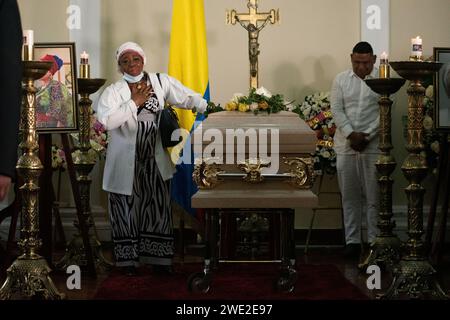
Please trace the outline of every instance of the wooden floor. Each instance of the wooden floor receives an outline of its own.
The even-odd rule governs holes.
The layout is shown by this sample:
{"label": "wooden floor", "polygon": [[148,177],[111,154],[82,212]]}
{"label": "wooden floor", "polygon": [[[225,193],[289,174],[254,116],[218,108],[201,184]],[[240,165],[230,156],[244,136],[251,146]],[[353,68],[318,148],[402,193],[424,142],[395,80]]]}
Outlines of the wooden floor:
{"label": "wooden floor", "polygon": [[[382,273],[381,290],[368,290],[366,282],[369,275],[357,268],[357,261],[343,258],[341,247],[314,247],[309,249],[308,254],[305,255],[302,248],[298,248],[297,259],[299,263],[326,264],[332,264],[338,267],[346,278],[363,291],[370,299],[375,299],[377,294],[384,292],[392,282],[392,277],[386,273]],[[93,298],[101,282],[107,277],[107,273],[99,273],[96,279],[88,277],[82,277],[82,286],[81,290],[66,290],[66,282],[68,275],[62,272],[52,272],[51,277],[59,291],[65,294],[67,299],[72,300],[89,300]],[[444,289],[448,294],[450,287],[450,260],[447,254],[445,255],[442,263],[439,268],[440,270],[438,280]],[[188,254],[185,257],[184,263],[202,262],[202,257],[197,254]],[[104,250],[104,256],[111,260],[111,250]],[[55,255],[55,260],[61,256],[61,252]],[[179,263],[179,257],[175,257],[174,262]]]}

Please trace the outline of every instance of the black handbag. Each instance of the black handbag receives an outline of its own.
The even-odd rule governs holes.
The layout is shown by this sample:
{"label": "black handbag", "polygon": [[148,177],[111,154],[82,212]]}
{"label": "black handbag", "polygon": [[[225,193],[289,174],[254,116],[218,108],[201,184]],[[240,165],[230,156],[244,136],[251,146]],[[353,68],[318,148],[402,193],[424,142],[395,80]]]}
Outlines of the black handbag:
{"label": "black handbag", "polygon": [[[162,145],[165,148],[173,147],[182,141],[182,136],[180,135],[178,140],[172,140],[172,134],[174,130],[180,129],[178,121],[178,117],[176,113],[171,106],[164,108],[161,112],[159,122],[159,129],[161,137]],[[162,88],[162,85],[159,73],[156,73],[160,85]]]}
{"label": "black handbag", "polygon": [[166,107],[161,111],[159,123],[159,129],[161,137],[162,145],[164,148],[173,147],[182,141],[182,137],[180,135],[177,141],[177,139],[172,140],[172,134],[174,130],[180,129],[178,121],[178,117],[176,113],[172,107]]}

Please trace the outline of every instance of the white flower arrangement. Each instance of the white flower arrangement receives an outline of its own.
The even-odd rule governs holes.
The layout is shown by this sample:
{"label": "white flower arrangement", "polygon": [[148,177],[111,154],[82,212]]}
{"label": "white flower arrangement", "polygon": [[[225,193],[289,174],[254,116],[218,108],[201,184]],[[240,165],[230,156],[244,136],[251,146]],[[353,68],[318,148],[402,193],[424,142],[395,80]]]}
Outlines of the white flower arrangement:
{"label": "white flower arrangement", "polygon": [[[235,93],[232,98],[229,102],[225,104],[224,111],[235,111],[246,112],[250,111],[256,114],[263,111],[269,113],[276,113],[283,110],[286,110],[286,104],[284,100],[282,95],[279,94],[273,95],[270,91],[263,87],[255,89],[251,88],[248,96],[246,96],[241,93]],[[212,105],[212,112],[220,111],[213,103]]]}
{"label": "white flower arrangement", "polygon": [[73,152],[72,153],[72,157],[74,162],[78,162],[80,163],[87,160],[87,161],[91,163],[95,163],[97,159],[98,155],[97,151],[96,151],[93,149],[89,149],[87,153],[87,158],[83,157],[81,152],[82,151],[78,149]]}
{"label": "white flower arrangement", "polygon": [[329,110],[330,106],[329,98],[330,92],[319,92],[305,97],[305,101],[299,106],[301,112],[300,116],[305,120],[308,120],[316,116],[323,111]]}
{"label": "white flower arrangement", "polygon": [[266,88],[262,87],[259,87],[261,88],[256,89],[255,93],[258,95],[264,96],[271,99],[272,95]]}
{"label": "white flower arrangement", "polygon": [[306,96],[303,102],[291,110],[296,113],[308,124],[311,129],[315,131],[318,139],[316,146],[316,150],[313,155],[314,159],[314,166],[316,174],[320,175],[324,173],[334,174],[336,170],[336,154],[333,148],[333,139],[336,128],[330,109],[329,92],[319,92]]}
{"label": "white flower arrangement", "polygon": [[92,148],[101,155],[105,153],[108,143],[108,134],[105,128],[96,118],[92,112],[90,119],[91,120],[90,135],[90,140]]}
{"label": "white flower arrangement", "polygon": [[206,115],[216,112],[227,111],[252,112],[257,115],[260,112],[266,112],[267,114],[280,112],[281,111],[293,111],[296,107],[293,103],[293,101],[286,102],[281,94],[272,94],[270,91],[263,87],[256,88],[258,89],[251,88],[248,96],[246,96],[241,93],[235,93],[231,99],[226,103],[224,107],[220,105],[210,101],[206,111]]}
{"label": "white flower arrangement", "polygon": [[[91,147],[98,154],[99,158],[105,155],[109,140],[108,133],[104,127],[96,118],[93,111],[90,116],[90,130],[89,135]],[[79,148],[79,134],[71,134],[76,147]]]}

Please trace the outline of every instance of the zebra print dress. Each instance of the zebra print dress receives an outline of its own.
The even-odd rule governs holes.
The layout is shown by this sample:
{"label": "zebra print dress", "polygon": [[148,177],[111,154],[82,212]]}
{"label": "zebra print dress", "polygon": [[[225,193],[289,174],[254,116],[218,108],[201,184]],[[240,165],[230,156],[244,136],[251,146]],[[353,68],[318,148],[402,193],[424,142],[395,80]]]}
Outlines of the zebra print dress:
{"label": "zebra print dress", "polygon": [[109,208],[112,230],[112,237],[114,245],[114,252],[117,266],[137,266],[141,263],[160,265],[171,265],[174,252],[174,243],[170,196],[170,180],[164,181],[161,176],[155,160],[155,146],[158,127],[154,121],[143,121],[138,115],[138,128],[136,146],[135,168],[132,195],[128,196],[123,194],[109,193]]}

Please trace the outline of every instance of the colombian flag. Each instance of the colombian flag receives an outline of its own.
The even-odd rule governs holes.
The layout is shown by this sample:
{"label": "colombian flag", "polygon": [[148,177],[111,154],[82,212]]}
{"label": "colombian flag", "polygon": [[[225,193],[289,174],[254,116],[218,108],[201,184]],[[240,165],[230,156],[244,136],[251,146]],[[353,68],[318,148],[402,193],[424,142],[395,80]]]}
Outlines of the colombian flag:
{"label": "colombian flag", "polygon": [[[205,99],[209,101],[208,57],[207,52],[206,35],[203,0],[173,0],[172,26],[170,44],[169,67],[169,74],[183,83],[183,84],[196,92],[203,94]],[[172,198],[187,211],[192,214],[196,213],[191,207],[191,197],[198,190],[192,179],[193,165],[192,153],[190,164],[181,163],[177,165],[177,172],[172,180]],[[175,109],[179,118],[180,126],[190,132],[194,129],[194,124],[203,119],[203,115],[194,115],[191,110]],[[189,137],[184,137],[183,142],[176,146],[177,150],[172,150],[172,155],[179,153],[183,147],[182,144],[190,144]],[[184,148],[183,152],[190,152],[191,148]]]}

